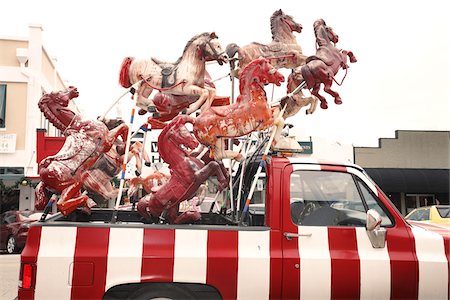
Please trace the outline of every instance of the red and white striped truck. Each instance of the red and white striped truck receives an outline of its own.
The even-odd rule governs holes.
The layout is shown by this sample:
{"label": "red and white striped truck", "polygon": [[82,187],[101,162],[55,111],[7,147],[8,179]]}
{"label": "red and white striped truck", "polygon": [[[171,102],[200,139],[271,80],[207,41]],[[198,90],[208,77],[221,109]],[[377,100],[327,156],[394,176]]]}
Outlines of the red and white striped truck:
{"label": "red and white striped truck", "polygon": [[94,210],[90,217],[77,211],[66,218],[59,214],[45,221],[34,224],[30,229],[26,246],[22,253],[18,299],[151,299],[155,298],[182,299],[449,299],[450,236],[442,235],[408,224],[386,196],[360,167],[350,164],[339,164],[308,159],[273,156],[266,160],[264,186],[264,207],[250,207],[249,215],[244,225],[225,213],[204,213],[201,220],[194,224],[177,225],[161,224],[145,224],[135,211],[118,211],[117,222],[111,223],[112,210]]}

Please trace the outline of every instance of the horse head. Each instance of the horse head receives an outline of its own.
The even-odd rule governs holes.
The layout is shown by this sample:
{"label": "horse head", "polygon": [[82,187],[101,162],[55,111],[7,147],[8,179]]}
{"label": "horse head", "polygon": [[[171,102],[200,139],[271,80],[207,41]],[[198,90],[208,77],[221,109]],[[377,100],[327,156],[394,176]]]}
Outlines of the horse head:
{"label": "horse head", "polygon": [[252,82],[258,82],[261,86],[272,83],[280,86],[282,81],[284,83],[284,76],[279,72],[270,64],[268,59],[267,59],[261,57],[254,60],[249,64],[245,67],[240,77],[240,83],[241,95],[242,93],[242,88],[248,84]]}
{"label": "horse head", "polygon": [[48,95],[50,101],[56,104],[58,104],[64,107],[67,107],[71,99],[76,98],[80,95],[76,87],[72,86],[70,86],[66,89],[61,91],[53,92],[49,94]]}
{"label": "horse head", "polygon": [[172,122],[168,125],[167,134],[168,139],[169,139],[181,149],[181,145],[191,150],[195,149],[199,144],[198,140],[192,135],[186,127],[185,124],[188,123],[194,124],[194,120],[192,117],[185,115],[180,115],[175,117]]}
{"label": "horse head", "polygon": [[292,16],[284,14],[284,13],[281,9],[276,11],[275,11],[271,17],[270,22],[271,20],[271,26],[272,36],[274,40],[276,40],[276,36],[279,32],[281,30],[292,33],[292,32],[296,32],[301,33],[303,28],[301,24],[296,22],[293,18]]}
{"label": "horse head", "polygon": [[221,44],[219,43],[217,35],[213,32],[211,33],[205,33],[200,36],[201,41],[198,45],[198,52],[200,56],[207,61],[212,61],[216,60],[221,66],[224,63],[228,62],[228,56],[222,48]]}
{"label": "horse head", "polygon": [[323,46],[330,43],[330,42],[336,44],[339,40],[339,36],[333,31],[332,27],[326,25],[325,21],[323,19],[319,19],[314,22],[313,26],[316,38],[316,41],[319,46]]}

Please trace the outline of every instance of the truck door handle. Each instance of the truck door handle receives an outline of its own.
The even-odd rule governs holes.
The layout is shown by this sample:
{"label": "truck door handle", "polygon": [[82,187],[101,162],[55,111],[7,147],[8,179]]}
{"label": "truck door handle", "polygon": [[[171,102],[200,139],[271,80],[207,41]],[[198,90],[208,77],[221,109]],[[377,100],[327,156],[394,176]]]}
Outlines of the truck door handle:
{"label": "truck door handle", "polygon": [[292,240],[292,238],[305,237],[311,237],[312,235],[312,233],[306,233],[302,234],[286,232],[285,231],[284,236],[285,236],[287,240]]}

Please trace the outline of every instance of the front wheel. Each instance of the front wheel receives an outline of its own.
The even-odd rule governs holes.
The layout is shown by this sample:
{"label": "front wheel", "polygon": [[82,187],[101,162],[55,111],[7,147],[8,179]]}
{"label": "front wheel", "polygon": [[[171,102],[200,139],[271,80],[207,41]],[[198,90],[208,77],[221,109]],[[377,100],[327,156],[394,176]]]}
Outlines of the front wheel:
{"label": "front wheel", "polygon": [[7,252],[10,254],[12,254],[16,252],[17,251],[17,247],[16,242],[14,236],[9,236],[7,243]]}
{"label": "front wheel", "polygon": [[134,293],[132,295],[129,299],[138,300],[162,299],[167,300],[184,300],[195,299],[195,295],[194,295],[187,290],[179,286],[180,285],[161,283],[153,284],[140,289]]}

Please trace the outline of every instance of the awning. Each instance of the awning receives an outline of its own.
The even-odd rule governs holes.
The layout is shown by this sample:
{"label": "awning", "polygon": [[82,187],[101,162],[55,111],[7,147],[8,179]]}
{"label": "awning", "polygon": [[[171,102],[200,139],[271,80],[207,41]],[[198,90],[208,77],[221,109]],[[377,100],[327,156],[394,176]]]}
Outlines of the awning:
{"label": "awning", "polygon": [[450,171],[449,169],[409,169],[387,168],[364,168],[369,175],[380,187],[386,193],[394,192],[417,193],[428,193],[432,194],[439,193],[449,193],[450,185],[449,175]]}

